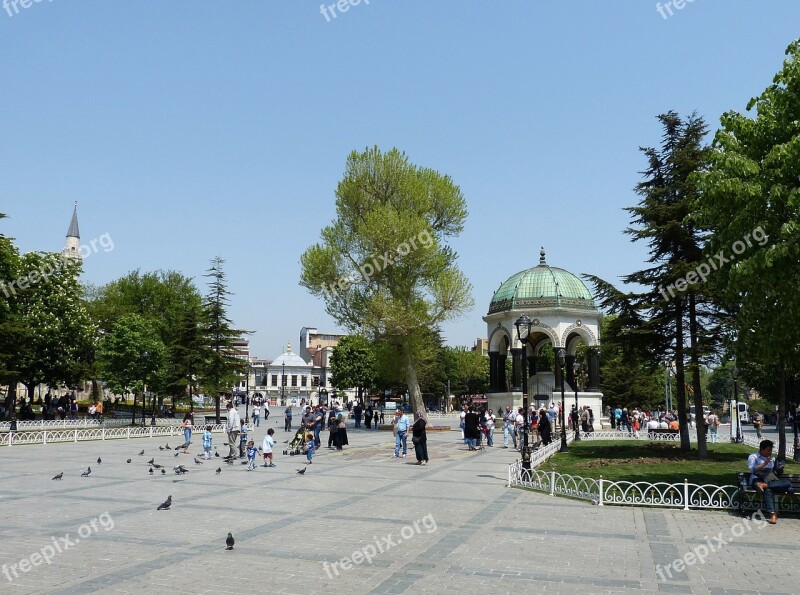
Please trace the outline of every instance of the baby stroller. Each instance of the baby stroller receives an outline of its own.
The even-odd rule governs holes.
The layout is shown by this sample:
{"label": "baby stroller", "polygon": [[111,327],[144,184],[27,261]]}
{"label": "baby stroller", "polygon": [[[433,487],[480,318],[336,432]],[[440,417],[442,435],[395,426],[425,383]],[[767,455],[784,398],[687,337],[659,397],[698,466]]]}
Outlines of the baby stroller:
{"label": "baby stroller", "polygon": [[284,450],[283,454],[292,456],[301,454],[304,446],[306,429],[301,425],[288,445],[288,449]]}

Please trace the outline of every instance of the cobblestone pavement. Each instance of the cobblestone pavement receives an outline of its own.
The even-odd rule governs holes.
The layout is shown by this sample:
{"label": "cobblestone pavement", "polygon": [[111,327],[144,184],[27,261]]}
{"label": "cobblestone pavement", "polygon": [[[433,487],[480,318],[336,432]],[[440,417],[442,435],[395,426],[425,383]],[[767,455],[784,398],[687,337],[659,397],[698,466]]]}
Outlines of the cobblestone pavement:
{"label": "cobblestone pavement", "polygon": [[[145,439],[0,448],[0,502],[4,521],[0,527],[0,593],[320,593],[579,593],[656,592],[689,593],[797,593],[800,576],[797,561],[800,518],[782,518],[777,526],[763,526],[723,512],[606,507],[505,487],[508,464],[515,452],[498,447],[471,454],[458,442],[458,432],[429,434],[430,465],[416,466],[412,449],[408,458],[392,458],[393,439],[390,433],[349,428],[350,446],[340,453],[322,448],[303,476],[296,473],[306,458],[276,455],[277,468],[249,471],[242,465],[227,466],[219,458],[195,466],[191,456],[158,450],[167,440]],[[677,569],[665,566],[693,551],[702,553],[702,547],[710,550],[705,561]],[[280,444],[287,438],[280,415],[269,421]],[[152,457],[168,471],[149,476],[146,461]],[[225,552],[225,537],[230,530],[236,539],[235,550]],[[170,494],[174,500],[170,511],[155,510]],[[180,462],[189,472],[178,477],[171,468]],[[259,444],[267,428],[263,421],[254,436]],[[223,436],[213,438],[224,455]],[[79,476],[91,465],[90,477]],[[63,480],[50,479],[63,470]]]}

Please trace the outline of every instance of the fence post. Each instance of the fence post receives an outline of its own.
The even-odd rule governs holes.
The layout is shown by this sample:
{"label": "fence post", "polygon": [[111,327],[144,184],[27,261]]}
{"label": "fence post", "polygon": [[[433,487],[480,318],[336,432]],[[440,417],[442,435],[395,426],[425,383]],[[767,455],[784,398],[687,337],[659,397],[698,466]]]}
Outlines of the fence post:
{"label": "fence post", "polygon": [[551,471],[550,476],[550,484],[551,482],[550,491],[550,495],[552,496],[554,495],[555,481],[555,471]]}
{"label": "fence post", "polygon": [[149,437],[152,438],[153,438],[153,426],[150,426],[149,431]]}
{"label": "fence post", "polygon": [[127,430],[127,439],[130,439],[130,427],[128,427]]}
{"label": "fence post", "polygon": [[101,440],[105,440],[105,432],[106,432],[105,428],[102,428],[101,431]]}
{"label": "fence post", "polygon": [[684,510],[688,511],[689,509],[688,480],[684,478]]}
{"label": "fence post", "polygon": [[510,488],[512,484],[512,473],[513,465],[509,465],[508,470],[508,482],[507,487]]}
{"label": "fence post", "polygon": [[45,429],[43,432],[43,444],[46,445],[47,443],[47,432]]}
{"label": "fence post", "polygon": [[74,442],[77,443],[78,439],[78,428],[74,429]]}
{"label": "fence post", "polygon": [[598,506],[603,506],[604,481],[602,477],[602,475],[600,475],[599,482],[599,497]]}
{"label": "fence post", "polygon": [[8,440],[9,444],[7,445],[11,446],[13,443],[13,437],[14,433],[11,429],[8,434]]}

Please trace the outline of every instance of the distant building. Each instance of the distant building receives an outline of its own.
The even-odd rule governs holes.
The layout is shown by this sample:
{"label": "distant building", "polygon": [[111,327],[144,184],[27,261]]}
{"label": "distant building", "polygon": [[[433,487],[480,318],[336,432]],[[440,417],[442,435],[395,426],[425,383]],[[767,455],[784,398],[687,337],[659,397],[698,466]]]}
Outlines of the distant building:
{"label": "distant building", "polygon": [[294,399],[299,403],[302,398],[308,403],[316,401],[317,396],[317,388],[313,385],[312,364],[297,354],[292,352],[291,343],[288,343],[285,351],[266,366],[266,374],[268,382],[265,391],[267,396],[279,405],[285,405]]}
{"label": "distant building", "polygon": [[477,338],[474,345],[471,350],[472,352],[476,352],[488,357],[489,351],[489,344],[488,339],[484,338]]}

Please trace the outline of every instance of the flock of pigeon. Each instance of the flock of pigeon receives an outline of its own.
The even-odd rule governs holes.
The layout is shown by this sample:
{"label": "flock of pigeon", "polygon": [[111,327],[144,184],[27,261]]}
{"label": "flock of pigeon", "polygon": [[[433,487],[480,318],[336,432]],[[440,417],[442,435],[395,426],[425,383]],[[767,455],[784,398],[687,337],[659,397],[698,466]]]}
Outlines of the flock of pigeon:
{"label": "flock of pigeon", "polygon": [[[156,470],[160,470],[161,474],[166,474],[166,470],[163,465],[156,463],[153,456],[147,463],[149,467],[148,473],[152,476]],[[170,510],[172,503],[172,495],[169,495],[167,499],[157,507],[156,511]],[[235,541],[231,533],[229,532],[226,539],[226,550],[233,550]],[[189,471],[184,465],[178,465],[172,468],[176,475],[183,475]],[[92,472],[90,465],[85,472],[81,472],[81,477],[89,477]],[[54,480],[62,480],[65,472],[61,472],[51,478]],[[159,451],[167,451],[171,449],[168,443],[164,446],[159,446]],[[195,457],[193,458],[195,465],[203,465],[203,462]],[[306,468],[296,469],[296,472],[301,475],[305,474]],[[226,457],[224,461],[228,464],[233,465],[233,460]],[[220,475],[222,471],[222,467],[218,467],[215,472],[216,475]],[[176,447],[175,458],[179,455],[178,450],[185,447],[183,446]],[[145,456],[145,449],[142,449],[137,456]],[[99,466],[102,462],[101,457],[98,457],[96,462]],[[221,458],[221,455],[215,450],[215,457]],[[126,462],[129,464],[133,461],[129,458]]]}

